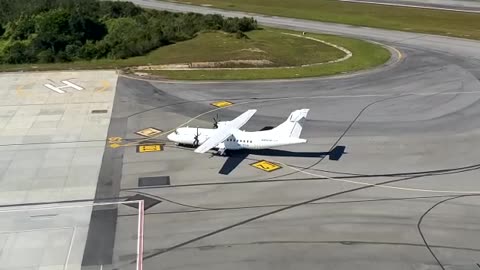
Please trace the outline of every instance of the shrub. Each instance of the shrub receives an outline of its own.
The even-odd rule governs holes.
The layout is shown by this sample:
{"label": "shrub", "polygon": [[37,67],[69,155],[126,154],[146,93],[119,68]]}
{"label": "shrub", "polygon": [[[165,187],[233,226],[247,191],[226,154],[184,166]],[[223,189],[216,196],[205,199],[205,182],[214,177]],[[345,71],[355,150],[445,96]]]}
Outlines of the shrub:
{"label": "shrub", "polygon": [[0,0],[0,36],[8,40],[7,44],[0,52],[3,56],[0,61],[7,63],[31,63],[37,61],[44,63],[61,62],[83,59],[87,60],[108,57],[116,59],[126,58],[145,54],[159,47],[193,38],[201,31],[220,30],[235,34],[237,38],[248,38],[244,33],[257,28],[257,22],[252,18],[225,18],[220,15],[205,15],[194,13],[174,13],[166,11],[146,10],[140,8],[129,2],[116,1],[78,0]]}

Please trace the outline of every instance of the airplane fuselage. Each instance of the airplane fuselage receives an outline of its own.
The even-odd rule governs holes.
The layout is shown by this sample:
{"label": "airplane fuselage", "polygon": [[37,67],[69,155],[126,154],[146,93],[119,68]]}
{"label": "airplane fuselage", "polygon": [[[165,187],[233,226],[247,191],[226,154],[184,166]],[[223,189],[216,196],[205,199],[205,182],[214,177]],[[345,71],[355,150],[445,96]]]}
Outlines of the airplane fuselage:
{"label": "airplane fuselage", "polygon": [[[265,149],[293,144],[306,143],[305,139],[286,137],[281,136],[280,134],[276,134],[273,130],[249,132],[238,130],[215,148],[230,150],[251,149]],[[197,128],[190,128],[186,127],[177,129],[176,133],[172,133],[168,135],[168,139],[179,144],[190,145],[202,145],[216,129]],[[198,141],[195,143],[195,138],[198,131]]]}

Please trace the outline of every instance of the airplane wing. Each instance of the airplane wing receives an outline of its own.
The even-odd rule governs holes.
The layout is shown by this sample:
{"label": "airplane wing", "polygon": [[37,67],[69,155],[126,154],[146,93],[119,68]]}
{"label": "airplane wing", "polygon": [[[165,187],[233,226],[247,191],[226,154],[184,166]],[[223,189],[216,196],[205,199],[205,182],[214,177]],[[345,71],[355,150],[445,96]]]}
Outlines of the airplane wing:
{"label": "airplane wing", "polygon": [[235,130],[241,127],[255,114],[257,110],[253,109],[245,112],[233,120],[215,130],[211,136],[202,144],[193,151],[199,153],[204,153],[208,151],[224,141],[230,136],[232,135]]}

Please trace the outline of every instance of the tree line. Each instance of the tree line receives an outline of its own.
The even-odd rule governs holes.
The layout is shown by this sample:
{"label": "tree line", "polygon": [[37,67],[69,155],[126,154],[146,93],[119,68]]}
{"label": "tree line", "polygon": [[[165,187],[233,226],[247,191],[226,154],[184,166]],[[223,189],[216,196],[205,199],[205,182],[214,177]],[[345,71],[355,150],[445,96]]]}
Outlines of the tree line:
{"label": "tree line", "polygon": [[231,33],[241,33],[257,29],[257,22],[252,18],[226,18],[220,15],[205,15],[194,13],[175,13],[164,11],[142,9],[129,2],[86,0],[0,0],[0,63],[12,64],[29,63],[44,63],[65,62],[106,58],[115,59],[122,59],[135,56],[143,55],[157,48],[193,38],[198,32],[210,30],[219,30]]}

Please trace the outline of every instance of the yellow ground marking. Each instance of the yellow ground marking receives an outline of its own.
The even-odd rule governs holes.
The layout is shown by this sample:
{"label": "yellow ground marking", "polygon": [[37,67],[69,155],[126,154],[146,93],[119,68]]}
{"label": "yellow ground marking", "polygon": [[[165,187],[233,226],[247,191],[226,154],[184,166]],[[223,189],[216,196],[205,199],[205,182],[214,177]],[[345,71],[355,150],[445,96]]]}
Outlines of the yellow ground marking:
{"label": "yellow ground marking", "polygon": [[158,144],[153,144],[149,145],[138,145],[137,147],[137,151],[138,153],[155,152],[162,151],[163,149],[162,145]]}
{"label": "yellow ground marking", "polygon": [[404,57],[401,51],[394,47],[390,46],[386,45],[391,48],[397,53],[398,57],[398,59],[399,61],[403,59]]}
{"label": "yellow ground marking", "polygon": [[397,61],[396,61],[390,65],[398,64],[396,63],[400,62],[404,57],[404,56],[400,50],[399,50],[395,47],[381,43],[369,40],[369,42],[382,46],[389,49],[393,51],[397,54]]}
{"label": "yellow ground marking", "polygon": [[121,143],[123,139],[120,137],[109,137],[108,139],[108,143],[111,144],[117,144]]}
{"label": "yellow ground marking", "polygon": [[392,64],[396,64],[401,61],[404,57],[401,51],[396,48],[392,46],[387,45],[379,43],[381,45],[385,47],[389,48],[394,51],[397,55],[397,57],[398,57],[396,62]]}
{"label": "yellow ground marking", "polygon": [[96,89],[95,88],[95,92],[101,92],[106,91],[109,87],[110,89],[111,85],[110,82],[109,82],[105,80],[101,81],[102,86]]}
{"label": "yellow ground marking", "polygon": [[16,87],[16,94],[19,96],[26,96],[26,95],[24,91],[24,87],[26,86],[22,85],[20,85]]}
{"label": "yellow ground marking", "polygon": [[152,127],[148,127],[150,128],[147,128],[140,130],[134,133],[145,137],[151,137],[156,135],[162,133],[162,130],[157,129]]}
{"label": "yellow ground marking", "polygon": [[211,103],[211,105],[221,108],[231,106],[233,103],[229,101],[221,100],[223,101],[218,101]]}
{"label": "yellow ground marking", "polygon": [[117,148],[120,147],[123,140],[123,138],[119,137],[109,137],[108,140],[109,147],[113,148]]}
{"label": "yellow ground marking", "polygon": [[122,145],[114,143],[109,145],[110,147],[115,149],[116,148],[123,146]]}
{"label": "yellow ground marking", "polygon": [[262,160],[251,164],[250,165],[258,169],[260,169],[267,172],[271,172],[279,169],[283,167],[270,161]]}

